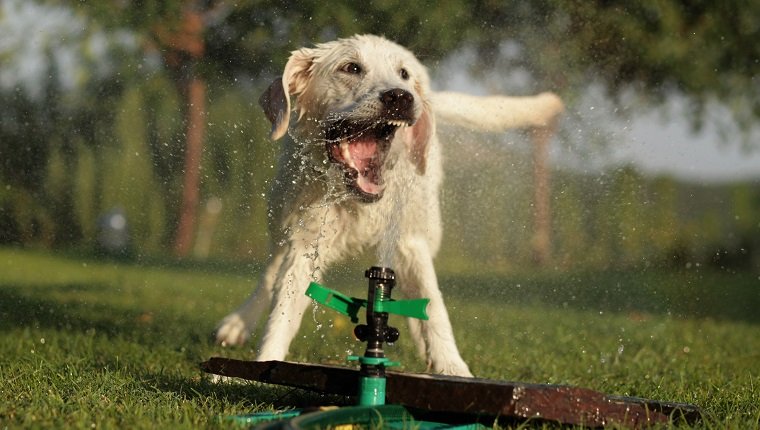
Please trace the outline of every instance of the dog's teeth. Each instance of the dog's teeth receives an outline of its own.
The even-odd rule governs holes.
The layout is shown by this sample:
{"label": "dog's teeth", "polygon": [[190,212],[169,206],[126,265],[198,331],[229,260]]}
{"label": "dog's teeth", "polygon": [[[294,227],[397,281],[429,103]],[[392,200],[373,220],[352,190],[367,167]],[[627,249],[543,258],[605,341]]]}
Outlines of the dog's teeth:
{"label": "dog's teeth", "polygon": [[341,154],[344,160],[350,164],[353,164],[351,156],[348,142],[344,141],[343,141],[340,146]]}
{"label": "dog's teeth", "polygon": [[408,126],[408,123],[406,121],[398,120],[389,120],[386,122],[390,125],[397,127],[404,127]]}

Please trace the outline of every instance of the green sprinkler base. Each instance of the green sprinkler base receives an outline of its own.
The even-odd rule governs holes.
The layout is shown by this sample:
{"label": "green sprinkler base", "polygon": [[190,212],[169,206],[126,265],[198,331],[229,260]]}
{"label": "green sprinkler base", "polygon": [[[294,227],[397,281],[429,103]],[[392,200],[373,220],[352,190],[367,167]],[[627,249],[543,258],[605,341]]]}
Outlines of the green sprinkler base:
{"label": "green sprinkler base", "polygon": [[488,428],[478,423],[455,425],[425,421],[418,421],[404,406],[394,405],[378,405],[374,406],[355,406],[336,408],[324,408],[317,410],[290,410],[279,413],[266,413],[246,415],[231,417],[227,419],[238,424],[253,426],[257,429],[264,430],[290,429],[295,430],[318,430],[329,428],[346,430],[355,428],[386,429],[413,429],[426,430],[445,429],[468,430],[482,430]]}

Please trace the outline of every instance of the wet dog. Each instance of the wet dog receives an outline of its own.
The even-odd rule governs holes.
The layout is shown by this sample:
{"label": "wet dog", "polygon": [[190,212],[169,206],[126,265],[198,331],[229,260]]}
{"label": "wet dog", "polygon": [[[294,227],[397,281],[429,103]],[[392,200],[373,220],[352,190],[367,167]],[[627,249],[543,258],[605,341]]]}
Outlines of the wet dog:
{"label": "wet dog", "polygon": [[220,323],[216,336],[221,345],[241,344],[250,336],[262,316],[269,315],[258,348],[257,360],[283,360],[311,300],[303,294],[310,281],[319,281],[325,269],[341,259],[361,252],[367,247],[376,247],[381,264],[394,268],[401,293],[410,298],[429,297],[429,321],[410,319],[409,323],[416,346],[433,372],[461,376],[472,375],[456,346],[452,328],[437,281],[433,260],[440,246],[442,230],[438,194],[443,177],[441,151],[436,132],[436,121],[441,119],[475,129],[495,132],[515,127],[547,125],[562,109],[562,103],[555,95],[546,93],[533,97],[476,97],[453,93],[432,93],[426,69],[409,50],[378,36],[360,35],[293,51],[281,75],[259,99],[272,128],[272,139],[287,137],[270,197],[270,230],[273,243],[271,260],[250,298]]}

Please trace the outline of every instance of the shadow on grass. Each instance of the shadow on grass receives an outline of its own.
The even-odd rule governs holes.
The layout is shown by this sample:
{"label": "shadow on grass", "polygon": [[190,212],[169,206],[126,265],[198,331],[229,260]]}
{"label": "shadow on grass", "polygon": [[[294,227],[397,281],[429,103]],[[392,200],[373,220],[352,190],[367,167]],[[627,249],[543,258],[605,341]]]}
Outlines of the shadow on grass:
{"label": "shadow on grass", "polygon": [[[171,312],[157,314],[137,308],[106,303],[97,296],[86,299],[76,299],[77,295],[105,294],[112,286],[96,283],[89,284],[70,283],[66,284],[47,284],[38,287],[26,285],[0,284],[0,330],[29,327],[34,328],[50,328],[60,330],[86,332],[96,331],[109,337],[121,337],[149,342],[183,331],[183,337],[194,336],[183,329],[197,326],[197,321]],[[51,297],[40,297],[48,293]]]}
{"label": "shadow on grass", "polygon": [[476,303],[547,306],[561,309],[566,308],[584,311],[627,314],[645,314],[668,315],[678,318],[708,318],[760,324],[760,279],[757,274],[749,272],[724,272],[712,270],[692,271],[655,270],[651,271],[612,271],[562,274],[542,272],[531,275],[502,276],[498,275],[444,275],[440,280],[445,296]]}
{"label": "shadow on grass", "polygon": [[[87,304],[80,302],[63,302],[55,298],[45,299],[23,293],[29,286],[10,285],[4,284],[0,290],[0,329],[7,329],[16,327],[55,328],[63,328],[83,331],[94,328],[109,332],[113,330],[113,321],[127,316],[120,316],[112,309],[107,309],[103,306],[95,303]],[[100,288],[108,288],[104,285],[63,284],[52,286],[46,285],[45,288],[51,291],[71,293],[90,291]],[[100,317],[105,314],[107,319]],[[82,315],[89,315],[85,319]]]}
{"label": "shadow on grass", "polygon": [[232,414],[245,414],[260,411],[263,404],[276,410],[332,405],[343,406],[355,404],[355,399],[343,396],[319,394],[315,392],[282,386],[239,380],[215,383],[211,380],[210,375],[189,379],[177,375],[157,374],[143,376],[145,383],[164,392],[176,395],[185,400],[201,403],[206,403],[210,400],[225,405],[232,405]]}
{"label": "shadow on grass", "polygon": [[[73,295],[102,291],[108,286],[97,284],[75,284],[47,285],[39,289],[16,285],[0,284],[0,331],[29,328],[59,330],[66,333],[97,333],[109,342],[115,337],[136,343],[124,350],[116,343],[113,350],[101,345],[94,348],[80,345],[73,354],[80,358],[76,365],[83,372],[100,372],[119,371],[131,375],[145,391],[167,393],[201,406],[211,414],[210,420],[223,420],[228,416],[247,414],[266,408],[289,409],[320,405],[346,405],[351,403],[349,399],[337,396],[326,396],[302,390],[257,383],[214,383],[195,366],[207,357],[208,339],[202,339],[197,324],[188,318],[179,320],[172,314],[152,317],[154,321],[146,321],[146,316],[135,310],[102,303],[61,300],[61,292]],[[39,297],[45,290],[59,295],[51,298]],[[182,364],[177,368],[171,361],[179,358]],[[193,368],[197,369],[197,376],[192,376]]]}
{"label": "shadow on grass", "polygon": [[167,255],[136,255],[132,254],[122,255],[115,255],[84,251],[70,250],[56,252],[56,256],[78,264],[84,262],[96,264],[113,264],[125,267],[148,268],[200,272],[211,274],[233,274],[249,276],[253,274],[257,275],[265,265],[265,261],[240,259],[218,258],[197,259],[192,257],[178,258]]}

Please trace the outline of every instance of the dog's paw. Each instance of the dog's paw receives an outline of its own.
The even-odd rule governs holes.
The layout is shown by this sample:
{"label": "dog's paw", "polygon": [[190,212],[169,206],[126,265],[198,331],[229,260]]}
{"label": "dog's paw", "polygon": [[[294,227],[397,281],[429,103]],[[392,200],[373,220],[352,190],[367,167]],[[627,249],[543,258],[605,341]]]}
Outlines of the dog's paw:
{"label": "dog's paw", "polygon": [[460,360],[445,361],[435,360],[437,361],[428,362],[428,371],[432,370],[433,373],[451,376],[468,377],[473,377],[473,375],[464,361],[460,359]]}
{"label": "dog's paw", "polygon": [[467,377],[473,377],[473,375],[466,364],[463,363],[459,364],[454,364],[446,367],[441,373],[448,375],[454,376]]}
{"label": "dog's paw", "polygon": [[238,313],[232,313],[223,319],[216,329],[216,342],[223,346],[241,345],[250,337],[250,330],[245,322]]}

